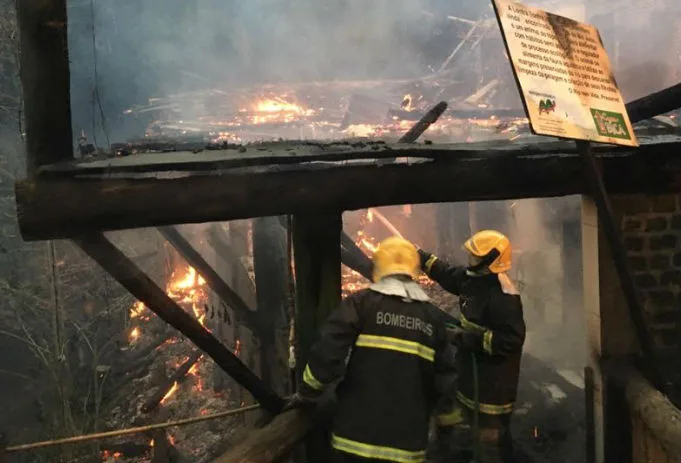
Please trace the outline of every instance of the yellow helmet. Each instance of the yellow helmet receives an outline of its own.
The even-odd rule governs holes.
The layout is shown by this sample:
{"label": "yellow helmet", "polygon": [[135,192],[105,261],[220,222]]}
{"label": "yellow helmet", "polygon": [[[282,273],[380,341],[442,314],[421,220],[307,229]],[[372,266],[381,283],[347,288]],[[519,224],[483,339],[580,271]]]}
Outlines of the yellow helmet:
{"label": "yellow helmet", "polygon": [[390,275],[405,275],[414,279],[418,278],[420,267],[420,259],[416,247],[410,242],[402,238],[396,237],[391,237],[381,242],[378,246],[373,256],[373,281],[377,282]]}
{"label": "yellow helmet", "polygon": [[486,266],[491,272],[496,274],[508,271],[512,265],[512,249],[511,244],[508,238],[500,232],[492,230],[483,230],[476,233],[464,243],[464,247],[470,254],[478,259],[476,266]]}

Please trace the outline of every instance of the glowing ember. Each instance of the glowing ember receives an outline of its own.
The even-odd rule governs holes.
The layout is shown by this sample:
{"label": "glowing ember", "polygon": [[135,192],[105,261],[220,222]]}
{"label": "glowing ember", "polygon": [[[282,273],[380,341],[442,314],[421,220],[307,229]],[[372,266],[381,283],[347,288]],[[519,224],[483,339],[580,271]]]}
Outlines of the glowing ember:
{"label": "glowing ember", "polygon": [[539,432],[537,427],[535,425],[533,428],[533,436],[535,439],[539,437]]}
{"label": "glowing ember", "polygon": [[140,329],[138,327],[134,327],[129,334],[128,338],[130,343],[132,344],[133,343],[140,337],[141,333]]}
{"label": "glowing ember", "polygon": [[414,110],[413,102],[413,98],[410,94],[406,94],[405,96],[404,94],[403,100],[401,104],[401,107],[403,110],[408,112]]}
{"label": "glowing ember", "polygon": [[168,434],[168,441],[171,446],[174,446],[175,444],[175,439],[172,435]]}
{"label": "glowing ember", "polygon": [[167,402],[177,391],[179,387],[178,382],[176,381],[171,388],[165,395],[159,404],[163,404]]}
{"label": "glowing ember", "polygon": [[197,362],[192,366],[188,372],[188,374],[193,376],[197,376],[199,372],[199,363]]}
{"label": "glowing ember", "polygon": [[103,450],[101,455],[101,459],[106,462],[113,460],[115,460],[119,459],[124,455],[120,452],[111,452],[107,450]]}
{"label": "glowing ember", "polygon": [[359,243],[372,253],[376,252],[377,246],[366,238],[362,238]]}
{"label": "glowing ember", "polygon": [[239,356],[241,351],[241,343],[239,339],[237,339],[235,343],[234,355],[237,356]]}

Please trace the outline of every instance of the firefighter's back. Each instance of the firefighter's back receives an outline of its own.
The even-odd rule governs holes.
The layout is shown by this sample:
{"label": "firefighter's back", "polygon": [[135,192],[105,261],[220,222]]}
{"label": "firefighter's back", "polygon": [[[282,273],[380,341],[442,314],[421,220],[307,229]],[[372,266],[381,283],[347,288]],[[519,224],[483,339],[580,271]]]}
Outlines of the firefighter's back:
{"label": "firefighter's back", "polygon": [[[338,389],[338,409],[334,429],[335,446],[364,444],[385,448],[388,456],[391,448],[419,452],[426,447],[428,422],[435,401],[434,376],[434,362],[438,345],[445,336],[445,328],[438,309],[427,301],[407,300],[398,296],[382,294],[368,289],[349,296],[356,299],[356,305],[360,321],[360,331],[350,357],[345,376]],[[409,455],[399,455],[402,460],[409,459]]]}

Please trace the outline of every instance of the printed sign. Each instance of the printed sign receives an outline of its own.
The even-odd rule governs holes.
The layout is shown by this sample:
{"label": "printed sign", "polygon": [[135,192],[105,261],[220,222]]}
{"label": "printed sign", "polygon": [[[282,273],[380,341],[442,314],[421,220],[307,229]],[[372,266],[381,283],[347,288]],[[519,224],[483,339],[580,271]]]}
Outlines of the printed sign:
{"label": "printed sign", "polygon": [[610,63],[598,31],[595,27],[508,0],[492,0],[497,17],[532,130],[534,134],[630,146],[638,146],[623,100],[611,70]]}

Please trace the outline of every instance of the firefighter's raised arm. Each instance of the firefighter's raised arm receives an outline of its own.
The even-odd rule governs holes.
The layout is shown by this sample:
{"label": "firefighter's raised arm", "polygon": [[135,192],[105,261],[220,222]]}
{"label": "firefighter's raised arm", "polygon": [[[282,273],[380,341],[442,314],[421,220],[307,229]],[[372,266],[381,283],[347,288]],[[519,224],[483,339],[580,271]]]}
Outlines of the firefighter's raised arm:
{"label": "firefighter's raised arm", "polygon": [[500,282],[501,290],[490,295],[488,308],[490,323],[481,329],[461,333],[460,345],[477,352],[489,355],[504,356],[521,353],[526,335],[526,330],[521,299],[515,287],[506,274],[499,274],[498,277]]}
{"label": "firefighter's raised arm", "polygon": [[459,295],[461,283],[466,273],[466,268],[464,267],[453,265],[439,259],[433,254],[420,249],[418,250],[421,261],[421,269],[429,277],[440,285],[445,290],[455,295]]}
{"label": "firefighter's raised arm", "polygon": [[304,370],[300,391],[304,395],[313,397],[320,395],[329,384],[343,376],[345,370],[347,356],[359,333],[359,315],[357,309],[357,299],[361,297],[360,293],[356,293],[344,299],[340,304],[328,317],[320,329],[318,340],[310,350],[308,362]]}

